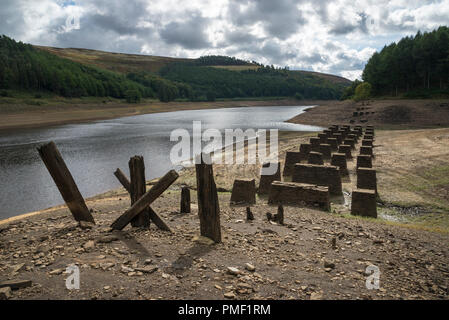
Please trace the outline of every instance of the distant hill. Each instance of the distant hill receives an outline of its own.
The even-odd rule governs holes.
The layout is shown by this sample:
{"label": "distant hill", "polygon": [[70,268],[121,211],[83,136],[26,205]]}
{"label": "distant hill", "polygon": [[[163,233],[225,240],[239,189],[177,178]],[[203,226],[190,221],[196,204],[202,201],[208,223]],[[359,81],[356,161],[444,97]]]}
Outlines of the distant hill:
{"label": "distant hill", "polygon": [[144,71],[156,73],[163,67],[168,64],[174,62],[184,62],[193,61],[193,59],[189,59],[173,58],[156,56],[132,54],[114,53],[88,49],[66,48],[67,49],[41,46],[35,46],[36,48],[47,51],[60,57],[68,59],[84,64],[92,65],[98,67],[112,71],[127,74],[127,73]]}
{"label": "distant hill", "polygon": [[[35,46],[35,47],[49,52],[56,55],[84,64],[88,64],[109,70],[122,73],[127,73],[145,71],[156,73],[162,68],[167,65],[174,62],[193,62],[197,59],[179,58],[157,56],[132,54],[114,53],[88,49],[66,48],[67,49],[41,46]],[[295,72],[311,75],[322,78],[333,83],[350,84],[351,81],[342,77],[334,75],[309,71],[295,70]],[[239,71],[260,68],[260,64],[254,63],[248,63],[246,64],[229,65],[215,64],[208,64],[208,66],[225,69],[233,71]]]}
{"label": "distant hill", "polygon": [[103,97],[109,96],[137,103],[142,98],[156,98],[165,102],[178,99],[193,101],[211,101],[218,99],[293,97],[300,99],[339,99],[345,88],[352,83],[341,77],[305,71],[291,71],[285,68],[277,68],[252,61],[247,61],[225,56],[205,56],[195,59],[188,59],[104,52],[95,50],[69,48],[65,49],[28,45],[4,36],[0,36],[0,87],[2,96],[8,96],[8,90],[43,91],[66,97],[98,96]]}

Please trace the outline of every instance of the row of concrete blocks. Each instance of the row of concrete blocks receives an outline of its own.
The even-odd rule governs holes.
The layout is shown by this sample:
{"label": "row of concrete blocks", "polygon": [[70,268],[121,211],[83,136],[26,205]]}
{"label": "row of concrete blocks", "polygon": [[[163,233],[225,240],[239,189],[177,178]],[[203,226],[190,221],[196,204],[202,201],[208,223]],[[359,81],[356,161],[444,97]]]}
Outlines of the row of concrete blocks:
{"label": "row of concrete blocks", "polygon": [[[377,218],[377,206],[376,202],[377,196],[377,184],[376,171],[372,167],[371,157],[373,156],[372,149],[374,137],[374,128],[367,128],[363,139],[361,148],[367,147],[363,149],[371,148],[369,157],[362,157],[362,154],[358,157],[357,170],[357,189],[352,191],[351,202],[351,214],[354,215],[365,216]],[[360,167],[359,164],[359,158],[360,156]]]}

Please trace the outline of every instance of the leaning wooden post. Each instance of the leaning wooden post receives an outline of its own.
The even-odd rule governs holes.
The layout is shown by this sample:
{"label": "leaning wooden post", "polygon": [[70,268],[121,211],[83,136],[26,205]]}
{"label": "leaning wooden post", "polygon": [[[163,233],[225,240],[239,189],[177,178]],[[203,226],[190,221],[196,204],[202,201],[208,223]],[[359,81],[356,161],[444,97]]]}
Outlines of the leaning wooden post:
{"label": "leaning wooden post", "polygon": [[126,190],[129,192],[130,192],[130,182],[124,173],[123,173],[118,167],[114,173],[114,174],[125,189]]}
{"label": "leaning wooden post", "polygon": [[121,230],[136,216],[145,209],[161,195],[179,176],[175,170],[171,170],[165,175],[147,192],[127,210],[118,218],[111,224],[111,228],[117,230]]}
{"label": "leaning wooden post", "polygon": [[[215,183],[214,181],[212,165],[210,159],[210,155],[200,154],[196,159],[196,174],[197,186],[198,206],[198,210],[200,221],[200,229],[201,235],[209,238],[213,240],[217,243],[221,242],[220,212],[219,207],[218,196]],[[210,164],[206,164],[204,161],[208,162]]]}
{"label": "leaning wooden post", "polygon": [[183,187],[181,191],[181,198],[180,209],[180,213],[190,213],[191,211],[191,204],[190,189],[187,187]]}
{"label": "leaning wooden post", "polygon": [[[154,210],[149,206],[148,207],[148,211],[150,220],[154,222],[157,227],[162,230],[172,232],[168,225],[164,222],[162,218],[160,218]],[[115,173],[114,173],[121,183],[124,188],[129,192],[130,188],[130,182],[124,173],[119,169],[117,169]]]}
{"label": "leaning wooden post", "polygon": [[[131,205],[135,203],[141,196],[145,194],[146,190],[145,169],[144,160],[142,156],[134,156],[129,160],[130,180],[130,190],[129,190],[131,201]],[[142,227],[146,228],[150,227],[149,210],[145,209],[130,221],[133,227]]]}
{"label": "leaning wooden post", "polygon": [[60,192],[66,204],[76,221],[85,221],[95,223],[94,219],[89,210],[74,180],[61,155],[54,142],[51,142],[42,146],[37,149],[42,160],[47,168]]}

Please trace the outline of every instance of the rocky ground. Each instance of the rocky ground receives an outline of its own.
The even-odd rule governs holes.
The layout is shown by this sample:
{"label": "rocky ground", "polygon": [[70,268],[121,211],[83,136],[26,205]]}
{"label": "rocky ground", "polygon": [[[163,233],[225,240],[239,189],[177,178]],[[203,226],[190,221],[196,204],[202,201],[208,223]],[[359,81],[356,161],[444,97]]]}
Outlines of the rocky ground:
{"label": "rocky ground", "polygon": [[[281,225],[267,221],[266,212],[276,213],[277,208],[266,205],[266,199],[258,198],[257,204],[251,208],[256,220],[247,222],[245,208],[229,206],[230,188],[235,177],[257,177],[257,166],[214,167],[220,202],[223,243],[213,244],[199,237],[199,220],[197,216],[194,170],[190,167],[183,171],[180,178],[151,206],[171,227],[172,233],[160,231],[152,224],[149,230],[127,228],[120,232],[110,230],[109,226],[129,205],[129,197],[123,188],[86,201],[97,223],[93,226],[78,226],[65,207],[54,208],[23,219],[11,219],[0,224],[0,283],[5,281],[32,280],[27,283],[19,283],[23,288],[3,293],[11,299],[449,299],[449,234],[446,230],[389,221],[383,214],[385,203],[397,205],[388,194],[392,187],[384,185],[400,180],[399,174],[388,178],[404,161],[404,153],[387,151],[399,144],[414,144],[404,134],[414,135],[413,131],[380,131],[376,134],[374,167],[378,169],[380,202],[378,209],[380,216],[378,220],[350,217],[348,200],[355,181],[354,161],[349,163],[350,178],[344,181],[345,202],[333,201],[331,213],[303,207],[285,207],[285,224]],[[427,140],[422,141],[445,166],[444,158],[449,140],[449,129],[438,129],[422,134]],[[287,150],[295,150],[313,134],[287,133],[280,137],[280,160]],[[180,189],[185,184],[192,188],[192,214],[179,214]],[[73,264],[80,267],[80,290],[66,289],[66,267]],[[380,288],[370,290],[366,288],[367,266],[377,266],[380,271]],[[447,199],[442,198],[437,208],[429,204],[425,207],[447,216],[445,209]],[[404,166],[402,174],[416,171],[415,165]],[[422,161],[425,168],[433,165]],[[414,189],[406,192],[421,194]],[[394,188],[404,187],[399,183]]]}
{"label": "rocky ground", "polygon": [[[300,123],[322,126],[328,126],[332,124],[373,125],[377,128],[390,129],[432,128],[445,127],[449,126],[449,99],[431,100],[384,99],[386,100],[371,100],[363,102],[355,102],[351,100],[339,101],[332,101],[319,103],[319,108],[314,108],[289,120],[289,122]],[[355,117],[353,112],[359,112]],[[363,115],[359,114],[363,111]]]}

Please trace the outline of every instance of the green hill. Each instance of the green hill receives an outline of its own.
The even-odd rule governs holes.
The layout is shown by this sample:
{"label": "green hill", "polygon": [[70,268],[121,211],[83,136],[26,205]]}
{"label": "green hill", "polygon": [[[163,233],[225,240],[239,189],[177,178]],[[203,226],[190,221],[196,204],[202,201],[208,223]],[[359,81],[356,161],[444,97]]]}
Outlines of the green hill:
{"label": "green hill", "polygon": [[130,102],[137,101],[141,98],[157,98],[162,101],[169,101],[177,99],[196,101],[223,99],[273,97],[292,97],[312,99],[338,99],[344,90],[351,82],[346,79],[335,76],[303,71],[292,71],[224,56],[207,56],[196,59],[184,59],[115,53],[83,49],[63,49],[28,45],[3,36],[0,39],[0,87],[3,95],[8,95],[7,89],[43,91],[66,97],[107,96],[121,99],[125,98]]}

